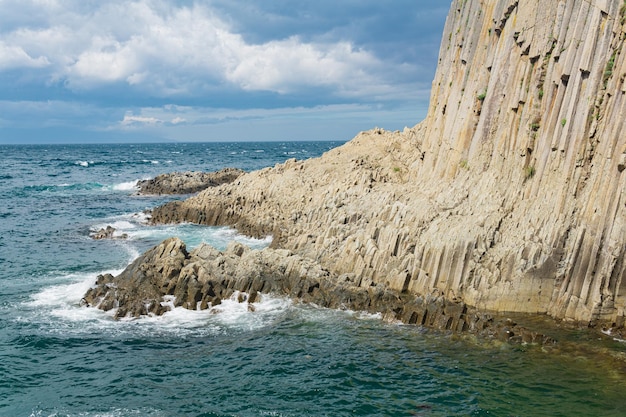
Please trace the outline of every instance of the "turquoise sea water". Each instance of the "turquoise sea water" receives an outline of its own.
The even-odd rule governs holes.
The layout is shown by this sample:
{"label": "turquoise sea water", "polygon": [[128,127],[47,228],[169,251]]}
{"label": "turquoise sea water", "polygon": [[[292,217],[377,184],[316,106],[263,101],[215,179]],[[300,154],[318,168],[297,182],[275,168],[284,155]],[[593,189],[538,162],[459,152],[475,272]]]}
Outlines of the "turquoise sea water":
{"label": "turquoise sea water", "polygon": [[[418,327],[385,323],[375,316],[321,309],[267,296],[252,313],[243,305],[227,301],[214,311],[175,310],[163,316],[115,322],[108,313],[78,306],[81,298],[100,272],[119,272],[139,254],[168,236],[180,236],[192,247],[203,241],[224,248],[233,238],[255,247],[267,246],[269,239],[250,239],[227,228],[213,228],[190,225],[147,227],[143,211],[173,198],[133,196],[135,181],[171,171],[200,170],[210,171],[230,166],[251,170],[273,165],[292,157],[302,159],[317,156],[339,143],[325,142],[274,143],[10,146],[0,146],[0,416],[450,416],[626,416],[626,375],[622,367],[595,353],[493,343],[429,331]],[[111,224],[130,239],[97,241],[88,238],[90,233]],[[602,343],[609,352],[624,354],[626,345],[608,338]],[[596,336],[582,332],[562,337],[585,340]]]}

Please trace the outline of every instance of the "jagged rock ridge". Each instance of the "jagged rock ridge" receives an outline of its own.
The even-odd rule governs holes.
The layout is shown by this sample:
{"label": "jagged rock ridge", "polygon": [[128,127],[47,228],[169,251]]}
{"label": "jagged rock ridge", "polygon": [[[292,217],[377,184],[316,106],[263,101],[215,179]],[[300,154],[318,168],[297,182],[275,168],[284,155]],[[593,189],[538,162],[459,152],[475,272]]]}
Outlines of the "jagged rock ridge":
{"label": "jagged rock ridge", "polygon": [[368,131],[318,159],[288,162],[244,175],[229,185],[207,190],[183,202],[174,202],[153,210],[153,222],[191,221],[211,225],[232,225],[251,235],[273,234],[273,248],[286,249],[300,257],[317,262],[334,277],[353,273],[355,286],[366,289],[380,285],[403,294],[442,297],[484,310],[549,314],[557,318],[623,327],[626,305],[626,196],[626,151],[625,20],[626,8],[622,0],[517,1],[505,0],[460,0],[453,2],[446,25],[427,118],[415,127],[402,132]]}
{"label": "jagged rock ridge", "polygon": [[138,189],[137,194],[142,195],[184,194],[189,194],[196,193],[210,187],[218,186],[235,180],[245,172],[235,168],[226,168],[213,172],[178,172],[161,174],[151,179],[138,181],[137,185]]}

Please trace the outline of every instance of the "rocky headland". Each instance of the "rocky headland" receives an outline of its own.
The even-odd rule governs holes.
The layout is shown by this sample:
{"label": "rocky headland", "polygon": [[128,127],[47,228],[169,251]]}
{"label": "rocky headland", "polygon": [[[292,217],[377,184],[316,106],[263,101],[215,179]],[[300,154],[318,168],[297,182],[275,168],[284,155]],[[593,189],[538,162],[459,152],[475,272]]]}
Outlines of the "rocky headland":
{"label": "rocky headland", "polygon": [[[548,316],[561,321],[608,329],[617,335],[624,327],[626,312],[626,126],[626,25],[626,3],[622,0],[521,1],[503,0],[454,0],[447,20],[427,118],[415,127],[393,132],[373,129],[313,160],[293,161],[243,175],[230,183],[207,189],[186,200],[169,203],[152,211],[152,223],[191,222],[207,225],[231,225],[252,237],[273,236],[271,248],[254,252],[233,244],[225,253],[203,246],[189,253],[178,240],[167,241],[145,254],[118,277],[101,276],[84,302],[104,309],[119,308],[117,315],[161,314],[163,295],[175,296],[176,304],[188,308],[206,308],[234,291],[246,291],[251,298],[265,292],[276,292],[321,305],[381,312],[388,318],[449,330],[484,332],[510,339],[527,335],[497,313],[523,313]],[[533,341],[551,341],[535,333]]]}
{"label": "rocky headland", "polygon": [[160,195],[191,194],[196,193],[210,187],[218,186],[222,184],[229,183],[235,180],[245,172],[235,168],[225,168],[215,172],[180,172],[168,173],[159,175],[152,179],[138,181],[137,186],[138,188],[137,195]]}

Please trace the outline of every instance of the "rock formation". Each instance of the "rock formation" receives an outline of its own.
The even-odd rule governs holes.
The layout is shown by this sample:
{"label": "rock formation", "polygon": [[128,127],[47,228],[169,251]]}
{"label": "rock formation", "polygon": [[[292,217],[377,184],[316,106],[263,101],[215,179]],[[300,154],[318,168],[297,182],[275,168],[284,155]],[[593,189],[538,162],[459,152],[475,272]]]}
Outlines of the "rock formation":
{"label": "rock formation", "polygon": [[116,229],[109,225],[105,228],[102,228],[98,231],[90,235],[94,240],[109,239],[127,239],[128,235],[125,233],[116,237],[114,234],[116,231]]}
{"label": "rock formation", "polygon": [[448,300],[478,311],[538,313],[585,324],[623,327],[626,307],[626,125],[626,58],[625,43],[626,3],[622,0],[575,0],[543,2],[536,0],[455,0],[448,15],[427,118],[415,127],[397,133],[375,128],[315,160],[291,161],[241,176],[230,184],[206,190],[182,202],[172,202],[152,211],[153,223],[190,221],[208,225],[232,225],[253,236],[274,235],[273,245],[263,256],[282,249],[307,262],[313,262],[334,277],[350,276],[354,286],[368,292],[378,287],[405,296]]}
{"label": "rock formation", "polygon": [[245,172],[235,168],[225,168],[215,172],[178,172],[163,174],[159,175],[153,179],[140,181],[138,183],[139,190],[136,194],[143,195],[183,194],[189,194],[196,193],[210,187],[218,186],[235,180]]}
{"label": "rock formation", "polygon": [[94,306],[107,311],[115,309],[115,318],[158,315],[170,310],[168,296],[174,306],[190,309],[207,309],[221,304],[222,300],[236,296],[239,302],[247,302],[251,311],[264,293],[273,293],[330,308],[349,309],[379,313],[390,319],[419,324],[441,330],[466,331],[507,341],[552,344],[554,339],[505,319],[498,319],[470,308],[463,303],[449,301],[441,297],[422,297],[411,294],[402,294],[383,285],[364,287],[358,285],[354,273],[336,277],[317,263],[286,250],[252,250],[234,241],[224,253],[204,243],[189,254],[184,243],[179,238],[170,238],[148,251],[137,259],[117,277],[107,274],[99,276],[96,285],[88,291],[82,301],[83,305]]}

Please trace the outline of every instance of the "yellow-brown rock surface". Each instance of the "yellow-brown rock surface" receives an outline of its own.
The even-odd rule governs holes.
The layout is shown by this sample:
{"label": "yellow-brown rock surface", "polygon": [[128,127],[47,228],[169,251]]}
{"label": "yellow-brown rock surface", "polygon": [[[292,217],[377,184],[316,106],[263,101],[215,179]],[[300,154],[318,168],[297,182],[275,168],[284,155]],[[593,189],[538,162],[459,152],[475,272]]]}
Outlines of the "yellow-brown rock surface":
{"label": "yellow-brown rock surface", "polygon": [[185,201],[157,208],[153,213],[154,222],[192,221],[204,224],[231,224],[252,235],[274,234],[274,245],[315,261],[335,275],[351,274],[362,288],[381,283],[406,293],[440,296],[461,301],[482,310],[540,313],[582,322],[623,326],[626,306],[626,84],[626,16],[626,3],[622,0],[576,0],[541,2],[537,0],[454,0],[448,16],[427,118],[415,127],[397,133],[373,129],[316,159],[288,162],[242,176],[233,183],[205,191]]}

